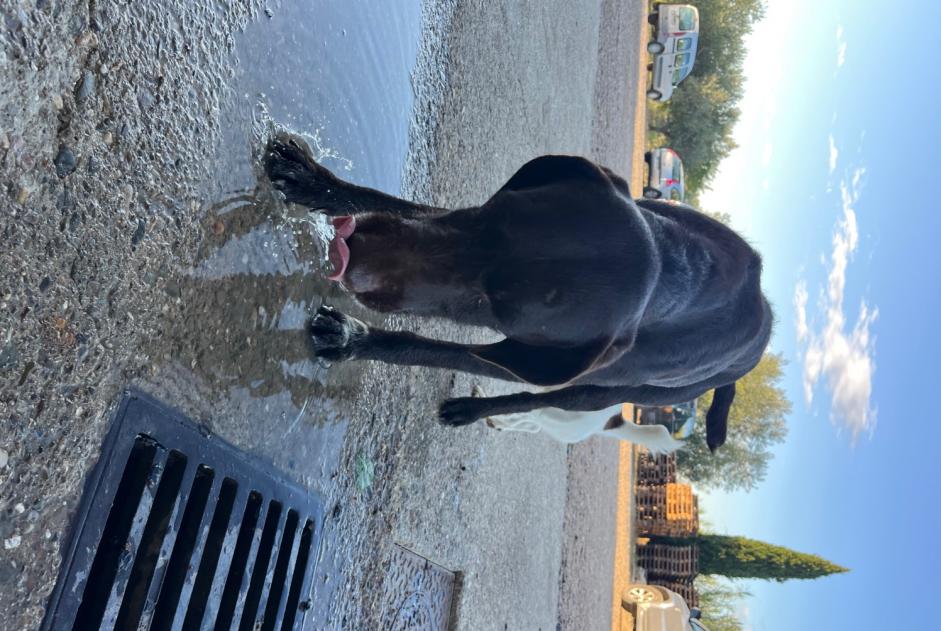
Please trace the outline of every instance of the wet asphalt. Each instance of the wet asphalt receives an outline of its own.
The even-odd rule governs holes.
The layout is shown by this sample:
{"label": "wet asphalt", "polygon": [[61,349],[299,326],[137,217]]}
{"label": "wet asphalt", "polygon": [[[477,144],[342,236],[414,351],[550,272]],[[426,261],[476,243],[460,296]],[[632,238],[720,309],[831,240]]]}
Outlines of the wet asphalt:
{"label": "wet asphalt", "polygon": [[[547,152],[589,155],[623,173],[630,173],[643,3],[534,1],[299,2],[68,4],[38,2],[0,3],[0,240],[0,560],[0,628],[36,629],[56,576],[67,525],[120,393],[129,384],[143,389],[206,424],[227,440],[271,462],[322,497],[328,517],[313,595],[312,629],[368,629],[389,605],[382,566],[396,542],[464,575],[456,616],[459,629],[598,629],[609,625],[612,532],[602,526],[612,519],[617,447],[599,443],[567,448],[541,436],[500,433],[478,426],[457,430],[437,426],[433,411],[443,397],[468,394],[477,380],[440,371],[356,363],[327,367],[309,360],[304,330],[307,314],[325,300],[376,324],[454,340],[494,339],[491,332],[459,329],[447,323],[369,314],[324,279],[319,219],[283,206],[260,175],[258,157],[267,135],[280,126],[306,135],[324,163],[347,179],[424,202],[454,206],[480,203],[525,161]],[[488,393],[509,391],[506,384],[483,382]]]}

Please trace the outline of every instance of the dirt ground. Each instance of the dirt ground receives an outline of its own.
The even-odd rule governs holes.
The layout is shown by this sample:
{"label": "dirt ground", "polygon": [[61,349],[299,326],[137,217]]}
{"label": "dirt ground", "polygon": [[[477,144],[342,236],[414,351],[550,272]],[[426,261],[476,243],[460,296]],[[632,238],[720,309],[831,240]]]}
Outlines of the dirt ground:
{"label": "dirt ground", "polygon": [[[382,112],[403,129],[401,160],[365,143],[376,117],[354,108],[321,116],[331,98],[316,85],[296,94],[298,118],[278,121],[278,91],[271,89],[264,110],[231,106],[245,97],[241,76],[250,70],[275,77],[279,57],[298,37],[275,29],[293,3],[220,3],[212,8],[183,1],[115,6],[25,0],[0,3],[0,194],[0,540],[0,629],[37,629],[56,576],[69,521],[121,390],[133,384],[170,403],[240,447],[267,459],[322,497],[328,516],[310,629],[371,629],[385,605],[382,565],[395,542],[463,574],[457,629],[602,629],[610,625],[613,580],[629,559],[614,564],[619,493],[624,484],[621,447],[596,440],[568,448],[539,435],[499,433],[480,425],[452,431],[434,423],[435,406],[444,396],[468,394],[476,382],[465,375],[368,364],[322,367],[306,358],[303,328],[307,312],[325,300],[383,325],[454,340],[485,340],[491,333],[456,329],[448,323],[366,314],[318,276],[316,239],[290,221],[257,175],[256,153],[273,121],[324,134],[323,156],[333,168],[352,163],[347,178],[448,207],[481,202],[526,160],[548,152],[587,155],[638,181],[641,161],[643,1],[430,0],[412,7],[417,29],[359,3],[350,3],[377,31],[389,24],[400,30],[405,71],[389,89],[413,99],[406,114]],[[352,62],[317,53],[306,42],[291,54],[308,54],[343,84]],[[260,32],[269,58],[231,60],[252,32]],[[343,13],[323,36],[359,51]],[[365,461],[373,472],[366,484],[357,481],[357,467]],[[487,392],[507,391],[507,384],[485,382]],[[384,168],[402,177],[389,186]]]}

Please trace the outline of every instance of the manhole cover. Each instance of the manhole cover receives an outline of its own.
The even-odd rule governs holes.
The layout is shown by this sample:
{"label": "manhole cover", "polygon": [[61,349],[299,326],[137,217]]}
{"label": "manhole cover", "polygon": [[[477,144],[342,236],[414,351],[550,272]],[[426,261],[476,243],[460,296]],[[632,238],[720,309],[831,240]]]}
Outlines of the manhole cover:
{"label": "manhole cover", "polygon": [[323,510],[318,500],[265,464],[260,463],[141,393],[129,392],[122,401],[96,467],[88,479],[42,628],[51,630],[138,629],[293,630],[301,627],[307,613],[311,571],[319,544]]}
{"label": "manhole cover", "polygon": [[446,631],[448,627],[456,578],[455,574],[423,557],[400,546],[393,545],[388,572],[385,578],[383,628],[392,631]]}

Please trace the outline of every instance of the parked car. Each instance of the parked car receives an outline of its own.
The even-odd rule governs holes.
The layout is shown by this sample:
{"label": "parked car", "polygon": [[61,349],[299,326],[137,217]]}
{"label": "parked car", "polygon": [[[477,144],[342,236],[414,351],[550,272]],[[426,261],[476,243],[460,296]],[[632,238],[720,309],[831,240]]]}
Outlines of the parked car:
{"label": "parked car", "polygon": [[635,406],[635,422],[644,425],[660,424],[667,428],[673,438],[680,440],[687,438],[691,435],[694,429],[697,415],[697,401],[693,401],[667,406]]}
{"label": "parked car", "polygon": [[696,7],[686,4],[672,4],[663,3],[655,5],[655,11],[649,15],[649,20],[656,28],[655,38],[647,43],[647,50],[655,57],[648,67],[652,72],[651,86],[647,93],[648,98],[659,101],[665,101],[671,98],[674,88],[689,75],[694,65],[698,43],[699,27],[699,15]]}
{"label": "parked car", "polygon": [[621,605],[620,631],[709,631],[699,620],[701,614],[697,608],[690,609],[680,595],[664,587],[656,585],[635,584],[629,586],[622,592]]}
{"label": "parked car", "polygon": [[676,152],[669,148],[664,147],[651,150],[645,154],[644,158],[648,165],[648,182],[643,191],[644,197],[651,199],[666,199],[676,201],[683,201],[685,194],[685,175],[682,160]]}

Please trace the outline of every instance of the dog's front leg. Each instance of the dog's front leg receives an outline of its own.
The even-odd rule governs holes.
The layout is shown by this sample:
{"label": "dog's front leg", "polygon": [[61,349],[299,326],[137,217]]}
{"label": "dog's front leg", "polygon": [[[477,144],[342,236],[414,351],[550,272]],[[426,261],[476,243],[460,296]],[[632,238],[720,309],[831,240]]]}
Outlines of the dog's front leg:
{"label": "dog's front leg", "polygon": [[506,380],[519,381],[515,376],[497,365],[484,361],[472,354],[473,346],[425,338],[409,332],[390,331],[374,328],[325,304],[318,311],[311,323],[311,335],[315,356],[331,361],[358,360],[372,360],[401,365],[413,365],[447,369]]}
{"label": "dog's front leg", "polygon": [[416,217],[446,213],[446,210],[417,204],[368,188],[355,185],[341,179],[315,161],[305,143],[298,138],[289,134],[279,134],[269,141],[264,158],[265,169],[272,186],[283,194],[286,201],[322,211],[329,216],[352,215],[370,213],[385,213],[408,217]]}

